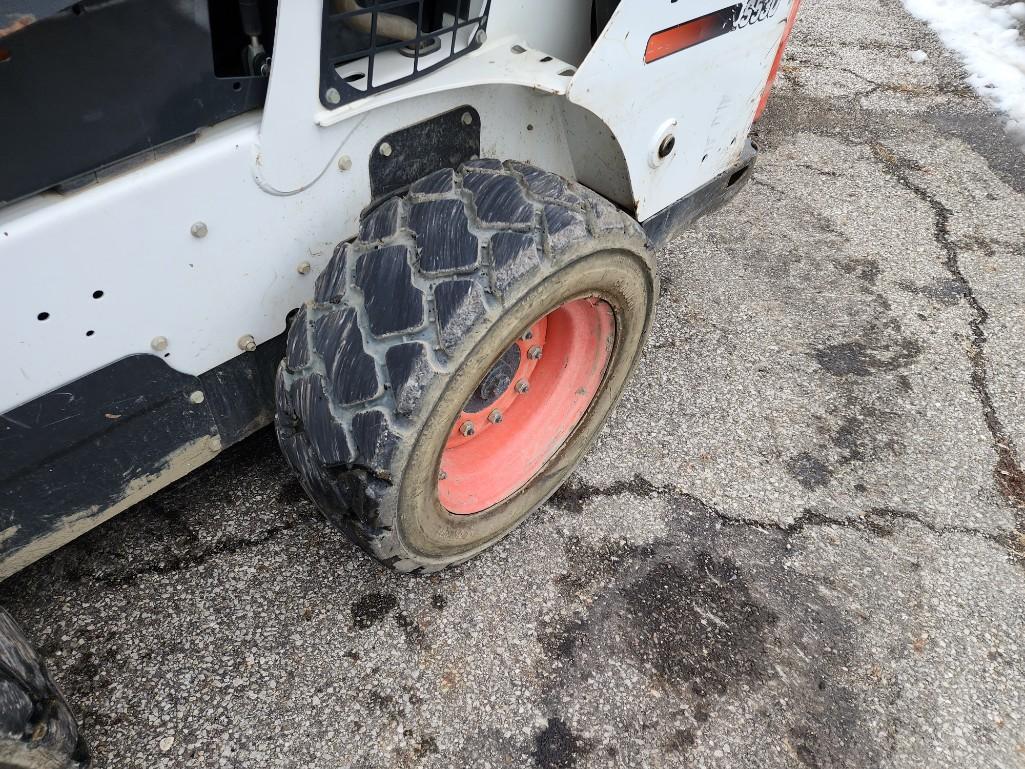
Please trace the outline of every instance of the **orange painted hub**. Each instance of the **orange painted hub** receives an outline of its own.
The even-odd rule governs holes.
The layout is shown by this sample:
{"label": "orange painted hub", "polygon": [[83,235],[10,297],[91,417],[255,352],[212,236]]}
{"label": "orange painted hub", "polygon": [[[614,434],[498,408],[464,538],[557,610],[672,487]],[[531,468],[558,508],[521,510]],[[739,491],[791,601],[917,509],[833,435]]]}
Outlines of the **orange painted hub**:
{"label": "orange painted hub", "polygon": [[[519,361],[510,381],[508,364],[501,376],[495,374],[501,362],[483,379],[479,390],[487,394],[489,402],[478,411],[462,411],[452,427],[441,457],[438,492],[442,506],[455,515],[477,514],[501,502],[528,484],[571,436],[598,391],[611,356],[615,335],[615,317],[609,304],[595,297],[572,300],[536,321],[516,342],[518,357],[512,347],[501,359]],[[496,380],[505,386],[503,391],[494,393]]]}

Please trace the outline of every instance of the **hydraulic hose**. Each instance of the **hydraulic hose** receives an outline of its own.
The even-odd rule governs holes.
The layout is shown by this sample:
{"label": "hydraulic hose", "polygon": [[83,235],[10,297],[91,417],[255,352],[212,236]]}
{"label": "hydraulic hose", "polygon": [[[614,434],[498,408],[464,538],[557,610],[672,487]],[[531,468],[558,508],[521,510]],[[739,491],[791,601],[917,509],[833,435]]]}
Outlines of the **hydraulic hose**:
{"label": "hydraulic hose", "polygon": [[[417,36],[418,30],[416,22],[396,14],[377,12],[376,36],[398,41],[414,40]],[[372,13],[364,13],[359,15],[351,17],[345,19],[345,23],[353,29],[371,35],[372,27]],[[367,11],[357,0],[335,0],[336,7],[340,12]]]}

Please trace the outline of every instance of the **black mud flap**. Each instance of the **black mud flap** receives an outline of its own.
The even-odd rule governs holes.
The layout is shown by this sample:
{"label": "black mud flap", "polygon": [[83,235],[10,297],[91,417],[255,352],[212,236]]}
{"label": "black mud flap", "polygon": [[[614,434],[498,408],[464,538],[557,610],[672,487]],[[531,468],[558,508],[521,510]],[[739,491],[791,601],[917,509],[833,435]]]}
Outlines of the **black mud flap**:
{"label": "black mud flap", "polygon": [[274,414],[274,374],[284,354],[284,333],[260,345],[255,352],[242,354],[197,377],[176,371],[155,355],[132,355],[0,415],[0,579],[10,574],[201,465],[232,444],[271,422]]}
{"label": "black mud flap", "polygon": [[372,199],[377,202],[390,195],[404,190],[414,182],[440,169],[456,167],[480,155],[481,118],[477,110],[469,106],[463,106],[400,130],[381,138],[371,154],[369,165]]}
{"label": "black mud flap", "polygon": [[728,203],[750,180],[757,157],[758,147],[749,139],[738,162],[711,181],[686,197],[679,200],[643,222],[642,225],[653,247],[660,248],[666,245],[673,236],[690,226],[700,218],[719,209]]}

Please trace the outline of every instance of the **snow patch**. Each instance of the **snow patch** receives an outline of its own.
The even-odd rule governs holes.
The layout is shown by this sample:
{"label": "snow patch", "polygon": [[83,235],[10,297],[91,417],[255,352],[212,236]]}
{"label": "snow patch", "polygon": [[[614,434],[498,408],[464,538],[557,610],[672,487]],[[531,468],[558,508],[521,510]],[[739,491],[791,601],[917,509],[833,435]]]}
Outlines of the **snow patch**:
{"label": "snow patch", "polygon": [[1000,5],[1001,0],[901,0],[911,14],[927,23],[936,33],[944,45],[959,55],[969,72],[968,82],[977,93],[1008,116],[1006,131],[1025,151],[1025,45],[1017,28],[1020,22],[1025,21],[1025,1]]}

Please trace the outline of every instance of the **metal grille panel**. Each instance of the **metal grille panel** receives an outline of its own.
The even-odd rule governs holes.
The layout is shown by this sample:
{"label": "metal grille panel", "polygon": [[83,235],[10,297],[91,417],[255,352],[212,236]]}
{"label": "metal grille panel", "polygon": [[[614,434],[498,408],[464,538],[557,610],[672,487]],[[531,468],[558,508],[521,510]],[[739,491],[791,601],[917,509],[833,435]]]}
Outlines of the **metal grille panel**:
{"label": "metal grille panel", "polygon": [[[491,0],[345,0],[325,0],[323,7],[321,58],[320,101],[327,109],[334,109],[374,93],[412,81],[483,45]],[[415,35],[401,40],[386,36],[383,32],[390,23],[385,14],[406,20],[405,26],[415,30]]]}

